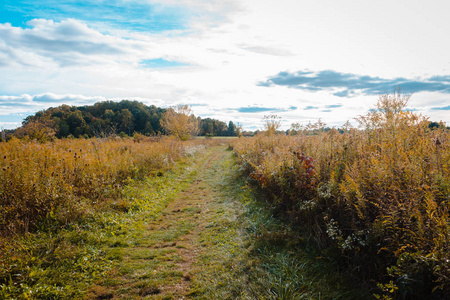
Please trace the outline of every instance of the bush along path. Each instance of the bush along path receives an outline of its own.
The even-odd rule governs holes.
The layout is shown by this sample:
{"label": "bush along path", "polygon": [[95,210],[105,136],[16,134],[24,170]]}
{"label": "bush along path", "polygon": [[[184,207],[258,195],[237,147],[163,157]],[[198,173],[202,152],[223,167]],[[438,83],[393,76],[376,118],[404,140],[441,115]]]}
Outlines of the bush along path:
{"label": "bush along path", "polygon": [[[233,153],[221,146],[207,148],[201,153],[197,153],[193,164],[177,177],[172,178],[168,186],[162,187],[161,195],[156,194],[151,182],[143,183],[127,190],[125,194],[137,203],[134,215],[111,236],[104,256],[113,263],[108,273],[93,284],[85,295],[85,299],[364,299],[370,295],[353,286],[351,282],[340,275],[330,262],[316,256],[312,250],[308,250],[308,243],[292,235],[289,228],[272,216],[269,208],[264,207],[255,200],[255,192],[245,185],[234,163]],[[158,196],[166,200],[159,202]]]}

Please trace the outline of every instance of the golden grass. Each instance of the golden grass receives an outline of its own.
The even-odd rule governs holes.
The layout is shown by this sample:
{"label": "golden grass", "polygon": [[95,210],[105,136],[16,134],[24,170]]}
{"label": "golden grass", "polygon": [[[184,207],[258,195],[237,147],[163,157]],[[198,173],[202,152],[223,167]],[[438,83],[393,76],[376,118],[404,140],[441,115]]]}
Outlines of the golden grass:
{"label": "golden grass", "polygon": [[0,163],[0,232],[3,236],[37,229],[45,218],[56,219],[61,225],[76,219],[92,206],[96,206],[108,199],[117,197],[120,192],[120,188],[130,179],[142,178],[146,176],[153,176],[171,167],[175,161],[180,159],[185,154],[185,145],[172,139],[151,140],[140,142],[134,142],[130,139],[90,139],[58,140],[48,143],[42,143],[13,139],[6,143],[0,143],[1,158]]}
{"label": "golden grass", "polygon": [[[391,96],[387,95],[381,97],[376,108],[366,115],[358,118],[362,129],[350,129],[340,132],[334,129],[328,132],[320,131],[313,135],[302,132],[294,136],[277,135],[273,136],[261,135],[251,138],[240,138],[232,144],[241,161],[242,168],[247,171],[251,179],[267,193],[269,201],[293,221],[306,227],[320,247],[337,247],[342,256],[355,264],[364,266],[369,277],[375,277],[382,281],[396,280],[393,284],[404,292],[414,294],[433,292],[447,296],[450,292],[450,271],[448,262],[450,258],[449,214],[450,204],[450,131],[444,127],[430,129],[425,118],[404,110],[407,99],[397,95]],[[397,289],[386,288],[388,294],[396,295]]]}

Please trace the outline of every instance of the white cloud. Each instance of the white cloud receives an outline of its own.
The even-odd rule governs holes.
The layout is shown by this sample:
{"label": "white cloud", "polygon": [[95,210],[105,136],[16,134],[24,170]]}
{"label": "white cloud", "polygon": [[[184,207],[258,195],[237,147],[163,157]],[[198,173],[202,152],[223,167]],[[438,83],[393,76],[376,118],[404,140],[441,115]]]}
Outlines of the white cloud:
{"label": "white cloud", "polygon": [[242,1],[234,0],[150,0],[151,3],[158,3],[164,6],[182,7],[187,13],[191,15],[190,22],[190,29],[200,29],[212,26],[218,26],[225,23],[230,22],[234,14],[241,12],[243,9],[241,5]]}
{"label": "white cloud", "polygon": [[0,122],[0,130],[9,129],[14,129],[21,126],[21,123],[19,122]]}
{"label": "white cloud", "polygon": [[77,105],[91,104],[100,101],[104,101],[107,99],[101,96],[91,97],[80,95],[67,94],[63,95],[59,95],[52,93],[45,93],[32,96],[28,94],[24,94],[20,96],[0,96],[0,115],[5,115],[13,113],[33,112],[53,106],[57,106],[62,104]]}
{"label": "white cloud", "polygon": [[60,22],[55,22],[51,20],[35,19],[26,23],[32,28],[25,28],[13,27],[9,24],[0,24],[0,45],[8,54],[9,60],[18,64],[39,66],[46,65],[53,68],[56,66],[52,62],[62,66],[99,64],[109,61],[113,61],[119,57],[136,53],[136,49],[143,44],[132,40],[127,40],[112,36],[102,34],[90,28],[85,24],[80,21],[71,19],[64,20]]}

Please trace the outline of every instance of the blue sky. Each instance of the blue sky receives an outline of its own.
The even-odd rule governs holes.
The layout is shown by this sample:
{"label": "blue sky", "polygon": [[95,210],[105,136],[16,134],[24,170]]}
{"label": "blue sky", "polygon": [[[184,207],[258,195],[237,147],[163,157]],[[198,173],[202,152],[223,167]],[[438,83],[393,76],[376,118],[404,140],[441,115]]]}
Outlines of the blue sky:
{"label": "blue sky", "polygon": [[158,68],[162,69],[167,68],[176,68],[184,66],[188,66],[188,64],[181,62],[177,61],[173,61],[167,60],[163,58],[158,58],[156,59],[149,59],[140,61],[140,65],[145,68]]}
{"label": "blue sky", "polygon": [[108,1],[98,0],[71,1],[65,0],[44,0],[40,1],[28,0],[2,0],[3,3],[0,7],[0,18],[3,23],[9,23],[16,27],[28,28],[27,22],[36,19],[45,19],[59,21],[70,18],[80,20],[88,23],[95,27],[104,28],[119,28],[133,31],[150,32],[158,32],[172,30],[181,30],[186,29],[187,17],[186,13],[181,7],[173,6],[165,6],[157,3],[153,4],[148,1],[122,1],[112,0]]}
{"label": "blue sky", "polygon": [[134,99],[149,104],[166,107],[179,104],[190,104],[197,115],[240,123],[246,129],[262,128],[261,118],[270,113],[281,117],[283,128],[289,128],[291,123],[305,124],[319,119],[331,126],[339,126],[370,110],[381,94],[399,90],[412,95],[407,108],[437,121],[450,122],[450,40],[445,38],[450,30],[447,13],[450,6],[445,0],[428,2],[399,0],[395,1],[381,0],[374,2],[351,0],[335,1],[331,0],[311,1],[284,0],[274,1],[248,0],[89,0],[85,1],[63,0],[3,0],[0,4],[0,129],[17,127],[24,116],[49,107],[63,104],[84,105],[106,100]]}

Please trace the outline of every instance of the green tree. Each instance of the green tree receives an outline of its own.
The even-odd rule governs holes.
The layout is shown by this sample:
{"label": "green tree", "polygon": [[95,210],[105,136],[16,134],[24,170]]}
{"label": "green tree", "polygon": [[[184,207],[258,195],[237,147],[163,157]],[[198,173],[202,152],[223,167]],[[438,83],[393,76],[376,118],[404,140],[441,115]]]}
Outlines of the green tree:
{"label": "green tree", "polygon": [[236,125],[231,121],[229,121],[228,128],[228,130],[227,131],[229,136],[236,136]]}
{"label": "green tree", "polygon": [[84,119],[81,111],[77,110],[75,111],[70,113],[66,120],[67,123],[70,129],[70,133],[74,135],[76,137],[78,137],[83,134],[88,133],[89,128],[86,123]]}
{"label": "green tree", "polygon": [[119,127],[120,130],[129,134],[130,135],[134,128],[133,121],[133,116],[129,109],[122,109],[117,115],[117,119]]}

